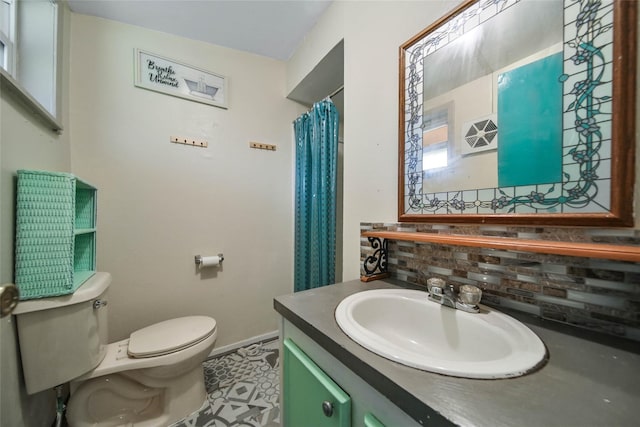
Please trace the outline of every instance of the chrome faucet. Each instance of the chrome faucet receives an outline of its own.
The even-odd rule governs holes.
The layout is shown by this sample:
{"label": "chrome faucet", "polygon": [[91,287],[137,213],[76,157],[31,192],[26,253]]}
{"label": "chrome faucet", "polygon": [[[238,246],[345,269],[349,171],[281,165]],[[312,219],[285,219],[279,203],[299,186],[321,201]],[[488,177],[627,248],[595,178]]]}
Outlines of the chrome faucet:
{"label": "chrome faucet", "polygon": [[447,285],[443,288],[439,286],[432,286],[431,291],[429,295],[429,299],[433,301],[438,302],[442,305],[444,305],[452,308],[456,308],[456,297],[453,285]]}
{"label": "chrome faucet", "polygon": [[429,294],[427,299],[448,307],[472,313],[479,313],[479,308],[477,304],[480,302],[482,292],[478,287],[469,285],[461,285],[457,294],[452,284],[447,285],[443,279],[437,278],[431,278],[427,280]]}

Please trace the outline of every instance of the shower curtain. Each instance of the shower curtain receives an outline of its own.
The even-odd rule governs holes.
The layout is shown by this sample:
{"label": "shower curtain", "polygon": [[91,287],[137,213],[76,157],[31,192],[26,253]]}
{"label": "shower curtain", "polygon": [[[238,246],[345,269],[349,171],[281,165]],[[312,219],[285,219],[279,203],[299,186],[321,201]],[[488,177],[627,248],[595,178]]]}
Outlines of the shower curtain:
{"label": "shower curtain", "polygon": [[336,205],[338,134],[338,112],[332,101],[328,98],[314,104],[312,110],[297,118],[294,123],[296,146],[295,243],[294,291],[299,291],[327,285],[335,282]]}

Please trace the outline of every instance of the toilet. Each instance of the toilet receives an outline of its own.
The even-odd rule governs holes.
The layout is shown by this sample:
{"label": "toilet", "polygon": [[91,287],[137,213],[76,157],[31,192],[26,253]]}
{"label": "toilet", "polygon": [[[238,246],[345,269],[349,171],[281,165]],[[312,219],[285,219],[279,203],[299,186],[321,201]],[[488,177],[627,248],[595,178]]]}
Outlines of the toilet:
{"label": "toilet", "polygon": [[67,422],[72,427],[94,426],[99,427],[117,426],[154,427],[171,424],[200,409],[206,399],[202,362],[206,359],[213,347],[217,336],[216,320],[206,316],[189,316],[164,321],[133,332],[128,338],[114,343],[107,343],[107,303],[106,294],[111,281],[110,273],[97,272],[71,295],[22,301],[15,310],[22,363],[27,393],[33,394],[71,381],[71,395],[67,408]]}

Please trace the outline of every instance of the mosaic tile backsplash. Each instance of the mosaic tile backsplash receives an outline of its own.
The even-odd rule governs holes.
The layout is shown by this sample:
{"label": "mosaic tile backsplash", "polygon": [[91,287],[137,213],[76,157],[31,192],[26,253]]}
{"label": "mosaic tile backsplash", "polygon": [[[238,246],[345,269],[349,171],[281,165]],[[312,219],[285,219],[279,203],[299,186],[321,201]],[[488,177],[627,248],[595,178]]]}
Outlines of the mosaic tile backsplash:
{"label": "mosaic tile backsplash", "polygon": [[[482,302],[490,306],[505,307],[533,314],[543,318],[634,340],[640,342],[640,263],[532,253],[427,243],[420,243],[388,240],[388,270],[394,278],[425,287],[429,277],[441,277],[455,286],[470,284],[480,287],[483,291]],[[394,223],[361,223],[361,230],[395,231],[487,236],[632,245],[640,247],[640,230],[628,229],[595,229],[507,226],[477,226]],[[373,251],[366,237],[361,239],[361,264]]]}

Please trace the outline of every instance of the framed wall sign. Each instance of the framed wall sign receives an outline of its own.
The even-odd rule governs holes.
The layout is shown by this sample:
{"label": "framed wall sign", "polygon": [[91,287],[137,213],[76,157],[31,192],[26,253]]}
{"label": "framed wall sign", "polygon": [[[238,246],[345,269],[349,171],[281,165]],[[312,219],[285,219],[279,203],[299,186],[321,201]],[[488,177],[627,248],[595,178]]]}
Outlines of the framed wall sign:
{"label": "framed wall sign", "polygon": [[135,86],[170,95],[227,109],[227,80],[224,76],[135,48]]}

